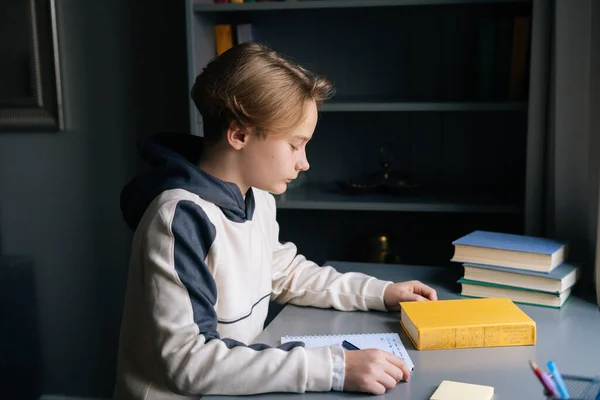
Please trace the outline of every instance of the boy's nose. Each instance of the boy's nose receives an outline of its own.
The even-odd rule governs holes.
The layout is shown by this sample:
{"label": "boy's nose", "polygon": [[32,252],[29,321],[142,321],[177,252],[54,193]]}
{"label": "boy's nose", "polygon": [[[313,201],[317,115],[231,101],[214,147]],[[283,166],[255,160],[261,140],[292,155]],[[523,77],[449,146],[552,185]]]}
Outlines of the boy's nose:
{"label": "boy's nose", "polygon": [[306,158],[302,158],[296,165],[296,169],[299,171],[305,171],[309,169],[310,165],[307,159]]}

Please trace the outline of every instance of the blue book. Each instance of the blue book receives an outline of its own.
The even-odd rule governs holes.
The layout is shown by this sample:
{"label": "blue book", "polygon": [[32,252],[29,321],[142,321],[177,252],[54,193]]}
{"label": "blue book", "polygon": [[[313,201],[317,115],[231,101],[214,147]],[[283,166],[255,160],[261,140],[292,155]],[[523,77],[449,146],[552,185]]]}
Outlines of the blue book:
{"label": "blue book", "polygon": [[543,272],[548,273],[566,260],[568,247],[566,243],[546,238],[486,231],[475,231],[452,242],[454,246],[454,254],[451,261],[458,262],[484,264],[531,271]]}
{"label": "blue book", "polygon": [[548,273],[539,272],[480,264],[466,263],[463,264],[464,270],[463,278],[470,281],[474,281],[485,282],[493,284],[509,286],[525,289],[554,293],[561,293],[570,288],[579,280],[580,274],[580,268],[574,265],[563,263]]}

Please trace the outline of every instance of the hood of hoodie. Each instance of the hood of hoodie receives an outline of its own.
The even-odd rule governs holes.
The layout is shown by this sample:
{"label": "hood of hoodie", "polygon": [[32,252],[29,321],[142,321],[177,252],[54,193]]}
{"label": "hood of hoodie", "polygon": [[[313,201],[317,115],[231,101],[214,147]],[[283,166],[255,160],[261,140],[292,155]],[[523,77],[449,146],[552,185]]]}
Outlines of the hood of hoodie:
{"label": "hood of hoodie", "polygon": [[147,208],[156,197],[166,190],[175,189],[183,189],[196,194],[203,199],[211,202],[218,206],[229,220],[240,222],[252,219],[254,208],[254,199],[252,189],[249,190],[244,198],[238,186],[234,183],[222,181],[199,168],[197,163],[204,147],[203,138],[186,134],[162,133],[138,142],[138,150],[142,158],[150,164],[150,169],[138,175],[123,188],[120,199],[120,204],[123,218],[131,229],[135,230]]}

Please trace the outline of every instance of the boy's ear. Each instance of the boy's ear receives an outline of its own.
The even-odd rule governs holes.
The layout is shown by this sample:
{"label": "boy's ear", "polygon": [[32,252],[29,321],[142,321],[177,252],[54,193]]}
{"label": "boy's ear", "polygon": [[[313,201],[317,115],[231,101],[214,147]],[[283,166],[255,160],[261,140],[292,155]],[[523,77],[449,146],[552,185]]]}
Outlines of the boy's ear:
{"label": "boy's ear", "polygon": [[234,121],[232,121],[226,133],[226,139],[228,144],[236,150],[240,150],[247,144],[248,140],[248,133],[246,129],[242,127]]}

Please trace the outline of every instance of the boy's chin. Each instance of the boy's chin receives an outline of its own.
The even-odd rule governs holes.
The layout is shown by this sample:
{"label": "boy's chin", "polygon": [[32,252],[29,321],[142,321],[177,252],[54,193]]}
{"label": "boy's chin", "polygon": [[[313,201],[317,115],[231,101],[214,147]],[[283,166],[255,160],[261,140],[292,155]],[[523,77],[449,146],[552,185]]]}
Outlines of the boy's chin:
{"label": "boy's chin", "polygon": [[280,183],[282,184],[273,185],[267,188],[258,188],[264,190],[274,195],[280,195],[284,193],[287,189],[287,184],[285,183]]}
{"label": "boy's chin", "polygon": [[280,195],[284,193],[287,189],[287,184],[283,184],[275,187],[268,191],[271,193],[275,195]]}

